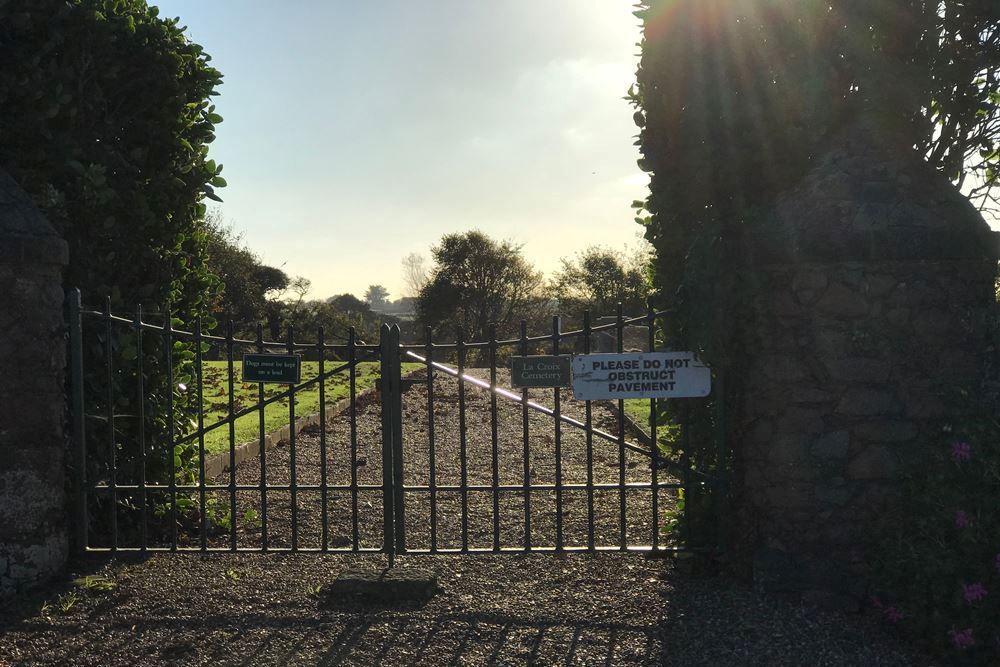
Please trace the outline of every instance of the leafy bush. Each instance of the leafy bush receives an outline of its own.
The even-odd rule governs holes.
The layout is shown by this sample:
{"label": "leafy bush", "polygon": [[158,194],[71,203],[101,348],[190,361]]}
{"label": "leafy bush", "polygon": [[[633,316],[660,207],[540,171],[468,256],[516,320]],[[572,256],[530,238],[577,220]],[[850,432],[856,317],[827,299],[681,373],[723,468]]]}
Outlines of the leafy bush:
{"label": "leafy bush", "polygon": [[1000,14],[996,0],[804,0],[640,0],[636,14],[643,22],[642,52],[636,83],[629,96],[637,110],[633,117],[639,127],[640,167],[651,174],[649,198],[636,204],[638,219],[655,249],[653,285],[657,301],[674,309],[671,336],[703,348],[707,362],[739,354],[728,347],[734,331],[730,294],[747,262],[741,247],[753,233],[750,224],[805,173],[836,131],[861,111],[878,116],[922,151],[930,164],[967,189],[981,202],[1000,181]]}
{"label": "leafy bush", "polygon": [[[70,246],[70,262],[64,274],[65,285],[83,290],[85,308],[103,308],[106,294],[115,313],[131,316],[139,304],[145,306],[147,321],[162,322],[164,305],[169,302],[176,326],[207,314],[220,284],[209,269],[204,227],[205,197],[218,199],[213,190],[225,185],[220,166],[207,156],[216,126],[221,120],[210,100],[222,78],[200,46],[188,40],[176,19],[164,19],[143,0],[8,0],[0,5],[0,164],[33,199]],[[141,351],[133,327],[115,324],[108,332],[102,324],[87,329],[83,353],[90,480],[107,479],[111,452],[117,457],[119,483],[134,483],[140,475],[139,433],[145,428],[146,481],[165,481],[171,459],[183,466],[191,457],[190,448],[174,452],[164,436],[170,423],[178,435],[189,429],[196,405],[180,387],[190,383],[194,352],[191,343],[173,343],[174,386],[168,386],[166,348],[160,336],[145,335]],[[94,499],[96,522],[105,522],[110,513],[107,496]],[[137,378],[140,368],[144,386],[141,414]],[[210,330],[214,322],[205,317],[202,328]],[[118,498],[123,508],[135,498]],[[103,534],[102,525],[94,525],[94,534]],[[106,415],[114,413],[114,429]],[[172,394],[173,410],[166,408]]]}
{"label": "leafy bush", "polygon": [[220,166],[207,157],[216,124],[222,120],[209,100],[222,78],[200,46],[189,41],[175,19],[164,19],[143,0],[12,0],[0,4],[0,107],[4,120],[0,127],[0,163],[31,196],[70,245],[70,263],[65,275],[66,284],[98,298],[109,295],[116,310],[141,304],[159,306],[170,299],[176,314],[187,320],[206,311],[216,284],[207,267],[200,221],[205,212],[203,196],[215,197],[213,188],[225,185]]}
{"label": "leafy bush", "polygon": [[875,542],[877,591],[871,601],[876,612],[909,635],[924,640],[959,663],[995,665],[1000,661],[1000,422],[988,409],[957,424],[942,427],[939,438],[920,453],[905,479],[899,508],[886,518]]}

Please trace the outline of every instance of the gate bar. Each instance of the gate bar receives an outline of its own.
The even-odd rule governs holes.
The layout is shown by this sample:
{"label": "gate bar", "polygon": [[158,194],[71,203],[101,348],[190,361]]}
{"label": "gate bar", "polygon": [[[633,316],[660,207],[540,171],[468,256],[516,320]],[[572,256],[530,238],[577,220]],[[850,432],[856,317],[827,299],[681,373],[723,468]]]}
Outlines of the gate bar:
{"label": "gate bar", "polygon": [[[462,553],[467,552],[469,547],[468,483],[467,458],[466,417],[465,392],[464,383],[459,382],[458,387],[459,434],[459,445],[461,500],[461,535]],[[466,354],[463,335],[460,331],[457,342],[457,352],[458,374],[463,376]]]}
{"label": "gate bar", "polygon": [[[561,435],[561,406],[560,399],[561,387],[553,387],[553,393],[554,441],[555,469],[556,536],[556,551],[563,551],[563,481]],[[557,315],[552,317],[552,347],[553,355],[558,356],[560,352],[560,317]]]}
{"label": "gate bar", "polygon": [[358,467],[357,463],[358,459],[356,385],[356,332],[355,327],[349,327],[348,354],[350,367],[349,372],[350,426],[350,451],[351,479],[350,483],[351,497],[352,549],[357,552],[360,548],[359,519],[359,510]]}
{"label": "gate bar", "polygon": [[403,434],[401,372],[401,358],[398,352],[399,348],[400,332],[398,325],[393,325],[391,329],[391,345],[393,353],[390,359],[392,374],[392,406],[393,416],[392,445],[393,453],[392,462],[393,466],[394,536],[396,553],[406,553],[405,534],[404,460],[403,447]]}
{"label": "gate bar", "polygon": [[394,499],[395,491],[393,481],[394,474],[392,437],[394,430],[391,394],[394,390],[392,379],[392,357],[397,353],[397,346],[393,344],[392,329],[384,323],[380,332],[380,380],[379,384],[381,393],[382,459],[383,523],[383,550],[387,554],[389,567],[393,567],[395,554],[394,513]]}
{"label": "gate bar", "polygon": [[[528,388],[522,388],[520,398],[512,392],[510,396],[503,395],[521,403],[522,409],[523,464],[524,526],[525,549],[529,552],[532,548],[531,537],[531,476],[530,455],[529,422],[528,410],[530,405]],[[527,356],[528,351],[527,334],[527,322],[521,319],[520,328],[521,352],[523,356]],[[494,389],[498,394],[500,390]]]}
{"label": "gate bar", "polygon": [[82,326],[81,305],[81,291],[75,288],[70,290],[67,296],[69,318],[71,383],[72,391],[72,431],[75,442],[74,455],[77,469],[76,506],[75,547],[81,553],[86,551],[88,539],[88,512],[87,471],[84,402]]}
{"label": "gate bar", "polygon": [[[483,389],[494,392],[498,395],[511,401],[522,404],[525,410],[530,409],[552,417],[556,416],[554,411],[527,398],[527,390],[524,390],[524,397],[509,390],[498,387],[492,389],[489,383],[473,376],[464,373],[460,373],[455,369],[439,362],[428,361],[426,357],[406,349],[405,354],[409,357],[423,364],[428,364],[434,368]],[[627,440],[620,442],[618,437],[600,429],[588,428],[585,423],[561,413],[558,417],[560,421],[584,430],[616,444],[621,444],[627,449],[634,451],[652,459],[654,455],[650,450]],[[710,481],[710,476],[698,470],[690,469],[689,473],[697,478]],[[660,462],[669,467],[681,467],[671,461],[659,457]],[[620,420],[622,429],[624,429],[624,421]]]}

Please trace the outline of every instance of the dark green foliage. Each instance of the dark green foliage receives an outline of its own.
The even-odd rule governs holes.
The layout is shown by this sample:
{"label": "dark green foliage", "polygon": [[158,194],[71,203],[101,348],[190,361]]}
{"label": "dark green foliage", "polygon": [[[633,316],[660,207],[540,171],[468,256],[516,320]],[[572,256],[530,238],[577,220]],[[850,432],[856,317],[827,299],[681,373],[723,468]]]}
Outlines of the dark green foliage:
{"label": "dark green foliage", "polygon": [[645,273],[645,257],[638,254],[629,257],[608,248],[590,247],[573,259],[563,258],[561,268],[553,277],[550,289],[559,302],[560,313],[579,322],[582,318],[583,312],[589,310],[594,317],[614,315],[619,302],[627,315],[636,316],[645,313],[648,288]]}
{"label": "dark green foliage", "polygon": [[914,144],[924,150],[932,163],[958,182],[970,175],[985,188],[996,184],[1000,125],[1000,4],[993,1],[849,0],[789,2],[782,0],[644,0],[636,13],[643,21],[642,59],[630,97],[635,104],[643,168],[651,173],[650,196],[636,206],[649,212],[637,218],[656,250],[654,284],[659,303],[675,308],[673,337],[704,349],[709,361],[724,360],[733,326],[744,283],[745,240],[779,192],[793,186],[844,122],[863,110],[900,136],[901,145]]}
{"label": "dark green foliage", "polygon": [[0,5],[0,107],[0,163],[35,200],[69,243],[71,257],[65,284],[82,288],[86,297],[111,295],[113,306],[160,305],[170,300],[185,319],[205,313],[217,283],[208,272],[199,220],[204,213],[203,196],[224,183],[220,167],[208,158],[208,144],[213,140],[215,124],[222,121],[208,100],[222,79],[200,47],[188,41],[175,21],[162,19],[142,0],[11,0]]}
{"label": "dark green foliage", "polygon": [[[719,370],[737,364],[742,352],[735,344],[748,292],[753,292],[752,243],[780,192],[793,188],[844,126],[863,114],[904,151],[915,145],[932,165],[969,190],[978,204],[989,204],[990,189],[1000,184],[998,176],[1000,125],[1000,2],[986,0],[643,0],[636,14],[643,20],[642,58],[630,99],[635,103],[643,170],[651,172],[650,195],[635,206],[655,251],[653,284],[658,305],[673,308],[665,343],[698,350]],[[991,418],[957,424],[932,447],[904,491],[902,509],[876,538],[884,547],[880,563],[881,613],[891,620],[902,609],[904,627],[963,658],[995,665],[997,644],[996,601],[1000,586],[997,570],[998,429]],[[693,409],[692,463],[704,472],[724,471],[706,448],[715,424],[707,410]],[[981,601],[967,602],[962,586],[981,582],[990,593]],[[950,457],[954,442],[969,443],[973,459],[960,463]],[[967,628],[972,628],[977,647],[955,651]],[[663,420],[675,421],[680,407],[668,402]],[[970,528],[955,525],[958,510],[973,518]],[[695,522],[711,505],[689,504]],[[740,388],[730,382],[730,395],[740,395]]]}
{"label": "dark green foliage", "polygon": [[433,327],[437,334],[450,338],[456,335],[463,336],[468,340],[488,340],[491,325],[495,324],[501,335],[512,333],[517,319],[532,319],[544,301],[539,294],[542,278],[521,255],[520,248],[507,241],[497,242],[478,230],[460,234],[446,234],[432,250],[435,265],[430,278],[421,289],[417,303],[418,319],[425,325]]}
{"label": "dark green foliage", "polygon": [[[970,664],[995,665],[1000,659],[1000,507],[1000,426],[991,410],[982,409],[958,423],[943,425],[939,438],[925,445],[928,449],[906,473],[903,491],[907,506],[887,516],[872,547],[874,551],[876,595],[872,599],[874,611],[908,635],[927,642],[954,661],[965,659]],[[980,600],[977,584],[986,591]],[[975,643],[963,648],[966,637]]]}
{"label": "dark green foliage", "polygon": [[[146,320],[162,323],[164,305],[169,302],[177,325],[207,314],[219,285],[207,266],[206,234],[201,225],[205,196],[216,198],[213,188],[225,186],[220,167],[207,157],[219,117],[209,101],[222,78],[200,46],[189,42],[175,20],[165,20],[142,0],[7,0],[0,5],[0,164],[34,200],[69,244],[70,263],[65,272],[65,285],[82,288],[85,307],[101,308],[106,294],[115,313],[133,316],[139,303],[146,307]],[[136,482],[140,473],[139,425],[145,426],[146,481],[164,481],[172,457],[183,467],[193,454],[189,447],[173,451],[165,439],[168,423],[180,434],[190,429],[195,406],[180,384],[191,386],[192,344],[174,344],[174,385],[168,387],[166,353],[162,338],[146,334],[141,355],[133,327],[115,324],[110,339],[103,325],[87,327],[84,364],[91,479],[105,479],[112,446],[117,454],[120,481]],[[106,413],[115,414],[115,429],[111,432]],[[167,395],[174,396],[174,412],[167,409]],[[135,497],[118,499],[120,504],[138,503]],[[215,323],[206,317],[202,325],[207,330]],[[103,508],[108,498],[95,501]]]}
{"label": "dark green foliage", "polygon": [[[718,370],[733,366],[742,356],[735,341],[754,280],[749,257],[755,232],[768,222],[768,212],[779,194],[795,185],[842,127],[863,113],[897,138],[902,151],[913,144],[954,181],[978,186],[979,203],[997,183],[997,140],[1000,135],[1000,4],[993,0],[802,0],[641,0],[636,15],[644,22],[637,82],[629,94],[640,131],[641,167],[652,175],[648,199],[634,204],[656,254],[652,263],[655,306],[672,310],[663,344],[674,349],[695,349]],[[700,405],[692,410],[692,424],[706,436],[692,438],[691,461],[704,472],[720,471],[709,451],[698,451],[712,442],[713,416]],[[667,401],[662,418],[667,424],[677,419],[677,407]],[[740,388],[730,381],[729,392],[739,396]]]}

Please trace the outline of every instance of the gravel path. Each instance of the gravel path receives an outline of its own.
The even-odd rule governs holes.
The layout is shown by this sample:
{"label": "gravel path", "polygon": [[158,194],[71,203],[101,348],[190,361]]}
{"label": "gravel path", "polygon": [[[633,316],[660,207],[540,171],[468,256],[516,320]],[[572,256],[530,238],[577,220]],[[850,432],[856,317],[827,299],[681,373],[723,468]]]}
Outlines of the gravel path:
{"label": "gravel path", "polygon": [[[17,600],[0,610],[0,665],[482,665],[927,665],[860,618],[837,617],[763,601],[730,580],[685,576],[670,560],[618,553],[557,555],[537,553],[524,555],[403,556],[396,562],[435,569],[444,590],[425,605],[375,606],[347,603],[332,606],[315,592],[345,568],[385,566],[380,554],[250,554],[158,555],[143,560],[79,563],[75,574],[100,576],[87,586],[69,584]],[[443,378],[435,382],[435,467],[438,485],[460,482],[456,383]],[[489,401],[484,392],[467,389],[468,483],[490,484],[493,474]],[[405,394],[406,484],[429,483],[425,387],[417,385]],[[501,484],[521,484],[523,471],[520,407],[500,402],[498,426],[498,472]],[[369,403],[358,410],[358,476],[362,484],[378,484],[381,476],[378,405]],[[552,418],[532,415],[530,473],[536,483],[552,483],[556,475]],[[327,429],[329,483],[350,481],[349,422],[339,417]],[[493,539],[493,493],[469,493],[468,536],[470,547],[491,547]],[[440,547],[460,547],[462,518],[459,492],[442,492],[438,497],[436,538]],[[518,547],[524,540],[524,499],[521,490],[499,494],[501,545]],[[532,543],[555,544],[555,493],[550,491],[531,492]],[[335,547],[352,544],[352,499],[350,493],[331,493],[327,506],[330,544]],[[595,541],[615,545],[619,536],[618,490],[594,494]],[[381,493],[372,490],[358,494],[359,545],[377,548],[381,537]],[[299,546],[320,546],[322,509],[318,492],[297,494]],[[652,529],[648,489],[629,492],[626,531],[629,544],[648,544]],[[565,482],[586,482],[587,443],[578,430],[565,427],[561,463]],[[586,491],[566,492],[563,519],[565,544],[586,544],[588,507]],[[430,502],[426,493],[407,496],[408,546],[422,548],[430,542]],[[276,547],[291,543],[289,493],[273,491],[268,498],[270,542]],[[320,481],[319,434],[298,438],[296,474],[299,484]],[[593,441],[595,482],[618,482],[617,444]],[[290,452],[287,447],[268,452],[269,482],[288,483]],[[650,470],[639,455],[629,454],[624,461],[628,482],[649,481]],[[240,546],[259,545],[261,531],[253,521],[238,521]],[[237,479],[248,484],[259,481],[259,463],[251,460],[237,468]],[[257,494],[241,492],[237,516],[261,508]],[[614,413],[595,408],[595,426],[615,431]],[[582,407],[564,395],[565,412],[582,418]],[[672,506],[674,491],[662,490],[661,510]],[[227,535],[212,534],[212,545],[225,546]],[[537,392],[538,399],[551,401],[551,392]]]}

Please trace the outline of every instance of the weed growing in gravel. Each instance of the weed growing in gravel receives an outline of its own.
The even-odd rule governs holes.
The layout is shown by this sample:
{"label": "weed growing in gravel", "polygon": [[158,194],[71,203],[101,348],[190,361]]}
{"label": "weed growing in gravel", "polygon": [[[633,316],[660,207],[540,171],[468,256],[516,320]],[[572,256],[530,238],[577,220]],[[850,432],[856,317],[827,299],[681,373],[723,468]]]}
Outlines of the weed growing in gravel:
{"label": "weed growing in gravel", "polygon": [[90,592],[97,592],[104,593],[109,592],[115,589],[117,585],[112,579],[105,577],[93,575],[89,575],[74,580],[73,583],[77,588]]}
{"label": "weed growing in gravel", "polygon": [[255,509],[251,508],[246,510],[243,516],[243,520],[246,527],[252,529],[260,529],[262,526],[262,520],[260,514]]}
{"label": "weed growing in gravel", "polygon": [[232,528],[232,515],[229,507],[225,502],[216,498],[210,498],[206,503],[206,518],[208,522],[209,531],[214,532],[218,531],[227,532]]}
{"label": "weed growing in gravel", "polygon": [[90,575],[72,580],[74,588],[60,595],[54,601],[46,600],[42,605],[39,612],[42,617],[48,619],[56,612],[66,616],[80,603],[89,596],[106,594],[114,590],[117,584],[110,578],[94,575]]}
{"label": "weed growing in gravel", "polygon": [[227,569],[225,573],[225,577],[234,582],[238,581],[241,577],[238,571],[234,569]]}

